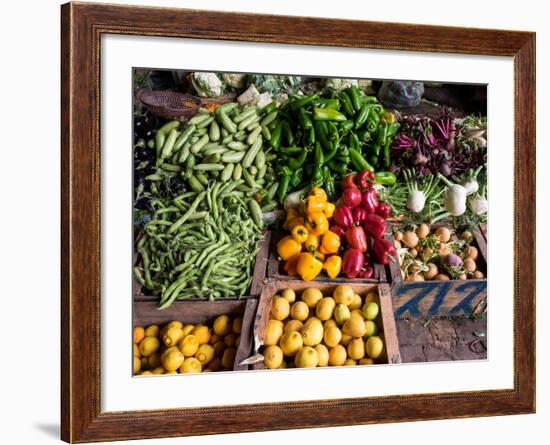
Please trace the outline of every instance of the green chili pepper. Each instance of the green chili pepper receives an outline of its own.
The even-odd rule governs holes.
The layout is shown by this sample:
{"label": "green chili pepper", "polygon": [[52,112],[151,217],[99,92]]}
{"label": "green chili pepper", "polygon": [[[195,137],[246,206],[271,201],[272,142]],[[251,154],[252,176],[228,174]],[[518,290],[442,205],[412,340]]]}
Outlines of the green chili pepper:
{"label": "green chili pepper", "polygon": [[294,146],[290,146],[288,147],[284,147],[279,150],[279,153],[284,154],[295,154],[300,153],[304,150],[303,149],[302,147]]}
{"label": "green chili pepper", "polygon": [[312,179],[313,180],[315,184],[319,184],[322,180],[323,178],[323,174],[322,167],[319,165],[315,165],[313,170]]}
{"label": "green chili pepper", "polygon": [[321,146],[319,142],[317,142],[315,146],[314,155],[314,165],[317,166],[322,166],[324,163],[324,155]]}
{"label": "green chili pepper", "polygon": [[360,171],[364,170],[368,170],[372,172],[374,172],[374,168],[367,162],[361,154],[360,152],[353,148],[350,148],[349,150],[352,164]]}
{"label": "green chili pepper", "polygon": [[362,107],[357,116],[355,120],[355,129],[357,129],[361,128],[366,121],[367,121],[370,110],[369,105],[365,103]]}
{"label": "green chili pepper", "polygon": [[302,180],[303,176],[303,170],[304,169],[300,168],[295,171],[294,171],[292,175],[289,183],[290,187],[295,188],[299,185]]}
{"label": "green chili pepper", "polygon": [[270,143],[273,148],[277,150],[280,146],[281,144],[282,128],[282,121],[279,121],[275,126],[271,134],[271,136]]}
{"label": "green chili pepper", "polygon": [[294,143],[294,135],[291,128],[289,122],[283,119],[282,124],[282,131],[285,139],[288,145],[293,145]]}
{"label": "green chili pepper", "polygon": [[340,100],[342,107],[343,111],[350,117],[352,117],[355,113],[352,102],[351,102],[350,98],[346,92],[342,91],[337,95]]}
{"label": "green chili pepper", "polygon": [[341,132],[346,133],[351,130],[354,126],[354,121],[350,120],[346,120],[340,124],[340,128]]}
{"label": "green chili pepper", "polygon": [[337,121],[342,122],[347,120],[347,117],[343,114],[336,110],[328,108],[313,108],[313,119],[319,121]]}
{"label": "green chili pepper", "polygon": [[331,170],[336,172],[342,174],[346,173],[348,170],[347,165],[343,163],[339,162],[334,159],[333,159],[327,163],[328,166]]}
{"label": "green chili pepper", "polygon": [[290,103],[290,107],[292,110],[296,110],[300,108],[302,108],[309,104],[318,98],[318,94],[313,94],[315,95],[301,97],[298,99],[293,99]]}
{"label": "green chili pepper", "polygon": [[312,121],[308,114],[304,108],[300,108],[298,111],[299,115],[298,115],[300,123],[300,126],[304,129],[310,129],[314,126],[313,125]]}
{"label": "green chili pepper", "polygon": [[351,85],[347,90],[348,93],[354,109],[357,112],[361,111],[360,110],[362,105],[362,101],[360,93],[358,87],[354,85]]}
{"label": "green chili pepper", "polygon": [[283,202],[286,196],[289,185],[291,178],[293,172],[288,169],[287,167],[286,171],[284,166],[283,168],[283,172],[280,178],[280,184],[278,189],[277,190],[277,194],[278,200],[281,204]]}
{"label": "green chili pepper", "polygon": [[277,109],[277,101],[273,101],[271,102],[259,110],[259,113],[262,114],[267,115],[273,112]]}
{"label": "green chili pepper", "polygon": [[290,159],[288,163],[289,168],[293,171],[294,171],[301,167],[304,163],[306,159],[308,152],[306,148],[303,148],[302,153],[297,156]]}
{"label": "green chili pepper", "polygon": [[314,106],[320,108],[325,108],[338,110],[340,107],[340,103],[338,99],[333,99],[323,98],[316,101],[315,100]]}

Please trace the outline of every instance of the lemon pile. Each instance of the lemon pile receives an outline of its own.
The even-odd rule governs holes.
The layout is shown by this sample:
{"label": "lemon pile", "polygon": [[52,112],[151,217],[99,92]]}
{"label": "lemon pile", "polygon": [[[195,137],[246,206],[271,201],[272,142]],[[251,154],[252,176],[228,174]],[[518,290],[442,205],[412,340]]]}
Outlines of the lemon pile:
{"label": "lemon pile", "polygon": [[232,319],[226,315],[220,315],[214,321],[212,327],[201,324],[194,325],[190,324],[185,325],[178,321],[172,321],[161,328],[157,325],[150,325],[145,328],[139,326],[134,328],[133,334],[134,340],[133,351],[133,369],[134,375],[144,375],[190,373],[195,373],[226,370],[233,370],[236,352],[239,345],[242,325],[242,317],[237,317]]}
{"label": "lemon pile", "polygon": [[363,365],[376,363],[383,359],[384,345],[379,327],[379,301],[377,292],[371,291],[363,298],[348,285],[338,285],[330,296],[324,296],[320,289],[312,287],[304,290],[298,300],[295,291],[287,288],[273,297],[269,319],[265,330],[263,355],[266,368],[277,369],[290,367],[305,368],[333,366]]}

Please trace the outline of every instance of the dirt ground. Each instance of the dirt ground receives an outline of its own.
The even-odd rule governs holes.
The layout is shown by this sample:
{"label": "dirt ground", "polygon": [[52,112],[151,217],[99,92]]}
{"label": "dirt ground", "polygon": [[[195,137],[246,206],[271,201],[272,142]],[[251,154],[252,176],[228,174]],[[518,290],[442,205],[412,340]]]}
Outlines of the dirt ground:
{"label": "dirt ground", "polygon": [[399,345],[403,363],[436,361],[487,359],[487,319],[473,319],[462,317],[434,317],[422,319],[396,319],[396,324],[399,341]]}

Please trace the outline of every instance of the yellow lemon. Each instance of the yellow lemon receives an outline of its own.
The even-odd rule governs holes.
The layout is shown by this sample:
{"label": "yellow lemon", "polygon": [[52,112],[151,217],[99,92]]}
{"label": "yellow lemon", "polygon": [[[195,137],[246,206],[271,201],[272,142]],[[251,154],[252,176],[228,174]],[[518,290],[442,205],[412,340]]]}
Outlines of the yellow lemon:
{"label": "yellow lemon", "polygon": [[340,325],[344,324],[345,322],[351,318],[351,313],[349,307],[344,304],[340,303],[338,304],[337,304],[334,310],[334,318],[336,322]]}
{"label": "yellow lemon", "polygon": [[353,366],[357,365],[357,361],[352,359],[348,359],[350,358],[346,359],[343,365],[346,366]]}
{"label": "yellow lemon", "polygon": [[330,327],[339,327],[334,319],[330,319],[326,321],[325,321],[323,325],[325,330],[329,328]]}
{"label": "yellow lemon", "polygon": [[154,374],[150,371],[147,370],[143,371],[139,374],[142,376],[148,375],[152,375]]}
{"label": "yellow lemon", "polygon": [[160,366],[156,368],[155,367],[152,371],[151,370],[152,374],[158,375],[163,374],[165,373],[165,369],[161,366]]}
{"label": "yellow lemon", "polygon": [[351,286],[344,284],[345,285],[340,285],[335,288],[333,294],[334,300],[339,304],[344,304],[348,306],[352,303],[355,293]]}
{"label": "yellow lemon", "polygon": [[315,288],[308,288],[303,291],[303,292],[301,296],[302,301],[306,303],[309,308],[314,308],[317,304],[323,297],[322,293],[319,289]]}
{"label": "yellow lemon", "polygon": [[290,315],[292,319],[300,321],[304,321],[308,318],[309,314],[309,309],[306,303],[302,301],[298,301],[294,303],[293,303],[290,309]]}
{"label": "yellow lemon", "polygon": [[361,308],[363,304],[361,296],[359,294],[355,293],[352,300],[351,304],[348,306],[350,310],[361,309]]}
{"label": "yellow lemon", "polygon": [[219,315],[215,320],[213,324],[213,331],[216,335],[223,336],[229,333],[232,328],[230,320],[228,316],[226,315]]}
{"label": "yellow lemon", "polygon": [[173,371],[169,371],[165,372],[165,374],[174,375],[172,374],[177,374],[179,373],[175,370]]}
{"label": "yellow lemon", "polygon": [[193,330],[195,326],[191,324],[189,324],[184,326],[183,325],[182,331],[184,335],[185,336],[191,333]]}
{"label": "yellow lemon", "polygon": [[185,358],[183,354],[178,350],[172,350],[167,354],[163,354],[163,359],[162,364],[164,368],[168,371],[175,371],[183,365]]}
{"label": "yellow lemon", "polygon": [[241,317],[237,317],[233,320],[232,325],[232,330],[234,334],[240,334],[242,329],[243,318]]}
{"label": "yellow lemon", "polygon": [[318,357],[318,366],[320,367],[324,367],[328,366],[329,357],[329,353],[328,349],[325,345],[321,344],[317,344],[314,349],[316,350]]}
{"label": "yellow lemon", "polygon": [[163,336],[164,336],[167,331],[171,328],[175,327],[181,329],[183,328],[183,324],[181,322],[177,321],[171,321],[165,325],[160,331],[160,335]]}
{"label": "yellow lemon", "polygon": [[274,297],[272,301],[271,311],[271,315],[273,319],[280,320],[285,320],[289,316],[290,312],[290,303],[285,298],[281,297]]}
{"label": "yellow lemon", "polygon": [[301,333],[304,345],[309,346],[314,346],[320,343],[323,339],[323,332],[324,334],[323,326],[320,320],[316,318],[309,318],[306,322],[301,330]]}
{"label": "yellow lemon", "polygon": [[175,326],[174,326],[166,330],[162,338],[165,345],[168,347],[175,345],[184,337],[183,331],[179,327]]}
{"label": "yellow lemon", "polygon": [[214,357],[215,351],[214,353],[214,348],[212,345],[205,344],[201,345],[200,345],[195,355],[195,359],[196,357],[201,363],[203,367],[207,365]]}
{"label": "yellow lemon", "polygon": [[151,336],[146,336],[139,344],[139,348],[140,354],[144,357],[148,357],[154,353],[159,349],[160,345],[160,341],[157,337]]}
{"label": "yellow lemon", "polygon": [[329,326],[326,330],[325,328],[324,337],[324,341],[326,345],[330,347],[334,347],[339,344],[342,337],[342,334],[339,328],[335,326]]}
{"label": "yellow lemon", "polygon": [[295,356],[297,352],[301,349],[303,345],[303,341],[301,336],[299,332],[293,331],[295,332],[290,332],[285,334],[281,337],[279,345],[285,356],[290,357]]}
{"label": "yellow lemon", "polygon": [[364,341],[360,338],[354,338],[347,346],[348,357],[355,360],[359,360],[365,356],[365,345]]}
{"label": "yellow lemon", "polygon": [[365,324],[363,318],[355,315],[352,315],[350,319],[345,322],[342,329],[343,333],[349,335],[353,337],[363,337],[366,331]]}
{"label": "yellow lemon", "polygon": [[333,347],[329,350],[329,365],[334,366],[342,366],[344,363],[347,357],[346,349],[341,345],[335,345],[337,346]]}
{"label": "yellow lemon", "polygon": [[365,320],[365,329],[366,329],[365,333],[365,337],[370,337],[377,334],[378,332],[378,328],[375,322],[371,320]]}
{"label": "yellow lemon", "polygon": [[133,359],[133,374],[137,374],[140,372],[141,368],[141,361],[138,357],[134,356]]}
{"label": "yellow lemon", "polygon": [[375,320],[378,315],[379,311],[379,307],[377,303],[375,302],[367,302],[363,307],[363,314],[366,320]]}
{"label": "yellow lemon", "polygon": [[383,342],[381,338],[377,336],[372,336],[367,339],[366,344],[366,349],[368,356],[372,358],[372,359],[376,359],[380,357],[383,351],[384,346]]}
{"label": "yellow lemon", "polygon": [[194,357],[187,357],[184,361],[179,370],[180,373],[200,373],[202,370],[202,366],[199,360]]}
{"label": "yellow lemon", "polygon": [[351,316],[356,316],[362,319],[364,319],[365,318],[363,313],[361,309],[356,309],[351,311]]}
{"label": "yellow lemon", "polygon": [[323,297],[318,303],[316,307],[316,315],[320,320],[325,321],[331,318],[336,304],[334,299],[330,297]]}
{"label": "yellow lemon", "polygon": [[282,290],[281,296],[287,300],[290,304],[294,303],[296,299],[296,295],[294,290],[289,288]]}
{"label": "yellow lemon", "polygon": [[159,326],[157,325],[154,324],[147,326],[144,331],[144,334],[147,338],[147,336],[158,337],[159,335]]}
{"label": "yellow lemon", "polygon": [[347,347],[353,338],[351,335],[345,334],[343,332],[340,342],[341,346],[342,345],[345,347]]}
{"label": "yellow lemon", "polygon": [[191,357],[195,355],[197,351],[199,346],[199,342],[197,337],[192,334],[188,334],[182,339],[178,345],[180,350],[185,357]]}
{"label": "yellow lemon", "polygon": [[271,369],[279,369],[283,362],[283,352],[280,347],[274,345],[266,347],[263,353],[264,359],[264,364],[266,368]]}
{"label": "yellow lemon", "polygon": [[309,346],[305,346],[295,355],[295,364],[297,368],[313,368],[317,366],[319,361],[318,355],[316,350]]}
{"label": "yellow lemon", "polygon": [[286,322],[284,326],[284,333],[296,331],[300,331],[302,329],[303,325],[302,321],[296,320],[293,319]]}
{"label": "yellow lemon", "polygon": [[363,358],[359,360],[359,364],[362,365],[369,365],[374,364],[374,360],[373,359],[369,357],[370,358]]}
{"label": "yellow lemon", "polygon": [[282,321],[278,320],[270,319],[267,323],[266,329],[264,335],[264,345],[268,346],[271,345],[276,345],[281,337],[283,333],[283,325]]}
{"label": "yellow lemon", "polygon": [[137,326],[139,327],[134,327],[133,334],[133,340],[136,344],[140,342],[145,336],[145,331],[143,327],[141,327]]}
{"label": "yellow lemon", "polygon": [[209,341],[211,335],[210,331],[208,327],[203,325],[196,325],[191,332],[197,339],[199,344],[207,344]]}
{"label": "yellow lemon", "polygon": [[141,356],[138,345],[136,344],[134,344],[133,347],[133,353],[134,357],[141,358]]}
{"label": "yellow lemon", "polygon": [[224,369],[233,369],[234,363],[235,362],[236,350],[235,348],[228,348],[224,351],[221,362]]}

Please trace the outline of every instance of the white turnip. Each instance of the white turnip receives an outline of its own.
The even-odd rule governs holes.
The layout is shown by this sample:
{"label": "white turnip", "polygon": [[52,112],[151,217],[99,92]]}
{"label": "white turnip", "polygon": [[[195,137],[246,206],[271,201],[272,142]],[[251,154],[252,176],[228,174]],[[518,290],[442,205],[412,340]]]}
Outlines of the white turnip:
{"label": "white turnip", "polygon": [[465,188],[461,185],[452,183],[445,177],[439,173],[438,174],[439,178],[447,185],[445,196],[445,206],[446,210],[450,215],[455,216],[459,216],[463,214],[466,210],[466,204],[467,192]]}

